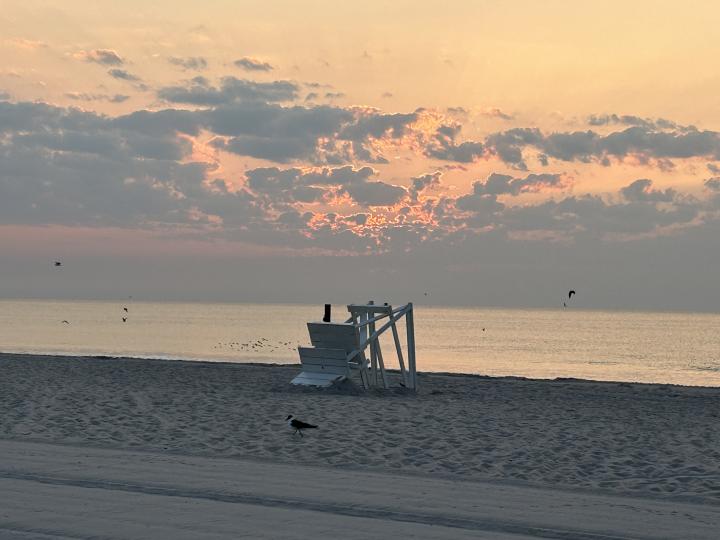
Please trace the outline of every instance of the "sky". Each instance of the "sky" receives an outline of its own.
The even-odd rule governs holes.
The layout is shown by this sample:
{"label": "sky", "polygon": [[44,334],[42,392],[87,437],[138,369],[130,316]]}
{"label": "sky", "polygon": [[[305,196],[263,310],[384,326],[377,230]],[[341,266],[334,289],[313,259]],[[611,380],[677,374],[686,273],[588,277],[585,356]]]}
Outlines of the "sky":
{"label": "sky", "polygon": [[573,308],[720,311],[717,275],[720,251],[720,74],[715,67],[720,48],[716,24],[720,10],[716,2],[515,0],[435,2],[205,1],[108,2],[8,0],[0,13],[0,297],[105,298],[212,301],[347,303],[369,299],[449,305],[558,308],[574,288]]}

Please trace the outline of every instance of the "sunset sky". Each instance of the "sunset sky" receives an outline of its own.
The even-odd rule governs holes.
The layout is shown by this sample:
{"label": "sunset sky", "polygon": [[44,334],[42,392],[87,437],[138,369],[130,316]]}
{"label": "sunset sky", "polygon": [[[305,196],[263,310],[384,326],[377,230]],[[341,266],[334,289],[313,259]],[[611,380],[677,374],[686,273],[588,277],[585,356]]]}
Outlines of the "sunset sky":
{"label": "sunset sky", "polygon": [[[452,305],[559,307],[569,287],[578,290],[577,307],[590,308],[720,310],[720,70],[720,4],[708,1],[571,2],[530,0],[433,2],[207,1],[107,2],[8,0],[0,13],[0,297],[116,298],[129,295],[149,299],[345,303],[370,298]],[[50,271],[55,259],[64,260],[62,272]]]}

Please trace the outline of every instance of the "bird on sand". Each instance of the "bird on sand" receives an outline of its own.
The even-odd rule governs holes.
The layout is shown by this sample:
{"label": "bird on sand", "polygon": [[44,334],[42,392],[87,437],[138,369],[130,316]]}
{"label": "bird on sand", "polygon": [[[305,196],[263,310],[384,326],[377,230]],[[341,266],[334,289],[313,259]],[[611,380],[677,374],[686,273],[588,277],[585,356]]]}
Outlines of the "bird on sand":
{"label": "bird on sand", "polygon": [[317,429],[318,427],[317,425],[313,425],[294,418],[293,415],[288,415],[286,419],[289,427],[294,430],[293,435],[298,432],[302,438],[303,437],[302,430],[305,429]]}
{"label": "bird on sand", "polygon": [[127,307],[123,307],[124,312],[128,312],[128,308]]}
{"label": "bird on sand", "polygon": [[125,322],[127,321],[127,317],[122,317],[122,321]]}
{"label": "bird on sand", "polygon": [[62,320],[61,322],[65,324],[69,324],[71,323],[67,320]]}

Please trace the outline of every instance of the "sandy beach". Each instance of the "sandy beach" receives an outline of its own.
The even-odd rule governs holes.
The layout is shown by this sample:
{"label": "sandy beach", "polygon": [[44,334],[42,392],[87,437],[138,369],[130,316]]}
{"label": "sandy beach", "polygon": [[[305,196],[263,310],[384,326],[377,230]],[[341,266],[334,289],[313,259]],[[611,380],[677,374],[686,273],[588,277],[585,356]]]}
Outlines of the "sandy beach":
{"label": "sandy beach", "polygon": [[[704,514],[692,523],[720,526],[720,388],[710,388],[562,380],[548,381],[421,373],[417,396],[394,384],[392,389],[364,392],[351,382],[330,390],[292,387],[288,383],[299,367],[125,359],[0,355],[0,441],[4,449],[0,463],[0,481],[19,494],[26,489],[101,489],[106,483],[131,482],[127,477],[152,463],[170,461],[176,469],[171,478],[182,478],[181,465],[195,463],[195,471],[219,466],[220,460],[240,469],[266,468],[266,475],[288,480],[288,469],[327,475],[339,474],[358,475],[342,489],[343,481],[334,480],[342,490],[386,480],[409,496],[418,489],[414,482],[444,482],[455,488],[425,492],[425,511],[438,511],[437,524],[452,524],[442,506],[452,503],[453,490],[481,490],[489,500],[499,490],[516,489],[515,502],[525,496],[541,505],[560,498],[599,497],[616,509],[632,499],[653,508],[656,516],[677,514],[684,505]],[[547,536],[537,519],[524,527],[492,526],[523,517],[496,513],[471,523],[457,521],[443,538],[463,537],[459,531],[487,531],[488,537],[609,538],[608,529],[624,538],[712,538],[700,527],[690,536],[674,536],[651,526],[632,534],[621,528],[633,519],[607,518],[605,536],[580,536],[580,522],[561,524],[568,535]],[[320,426],[302,438],[293,435],[283,420],[289,413]],[[5,511],[0,524],[17,535],[35,533]],[[120,457],[129,464],[126,473],[111,474]],[[187,477],[182,493],[201,488]],[[33,452],[52,457],[22,462]],[[70,475],[69,463],[88,462]],[[562,515],[561,504],[543,516]],[[408,521],[430,527],[432,518]],[[412,504],[402,511],[411,514],[420,510]],[[346,504],[355,507],[363,505],[362,497]],[[145,486],[142,497],[158,496]],[[360,537],[384,537],[381,530]],[[285,496],[301,501],[301,492]],[[117,538],[141,537],[118,532]],[[256,492],[264,483],[259,480],[250,492]],[[305,484],[310,501],[313,486]],[[308,505],[297,511],[316,512]],[[63,480],[43,483],[43,477]],[[142,478],[153,477],[151,469]]]}

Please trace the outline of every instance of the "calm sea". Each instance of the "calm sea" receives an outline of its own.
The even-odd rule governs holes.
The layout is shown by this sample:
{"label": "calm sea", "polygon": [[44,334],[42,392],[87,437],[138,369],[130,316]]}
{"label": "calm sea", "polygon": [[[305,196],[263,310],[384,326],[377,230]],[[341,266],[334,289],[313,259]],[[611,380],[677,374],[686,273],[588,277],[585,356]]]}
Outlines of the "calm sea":
{"label": "calm sea", "polygon": [[[720,314],[552,310],[516,310],[426,307],[418,304],[415,311],[418,370],[496,375],[511,375],[538,378],[570,377],[601,380],[656,382],[692,385],[720,386]],[[298,363],[296,346],[309,344],[305,322],[322,319],[323,305],[278,305],[123,302],[11,301],[0,301],[0,352],[122,356],[240,362]],[[391,338],[382,345],[389,367],[396,367]],[[346,307],[333,305],[333,320],[345,320]]]}

